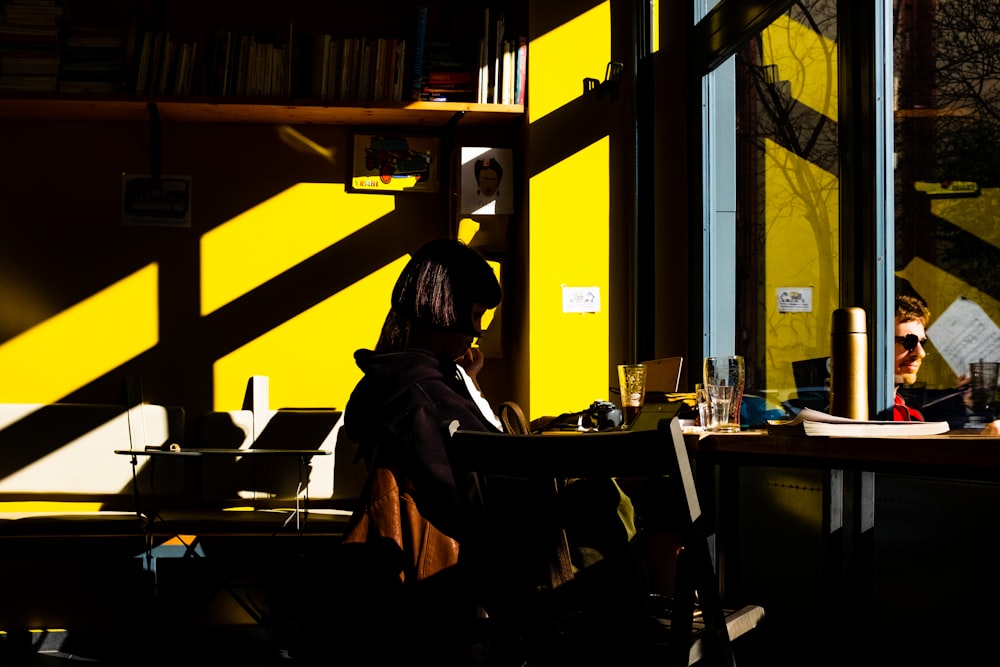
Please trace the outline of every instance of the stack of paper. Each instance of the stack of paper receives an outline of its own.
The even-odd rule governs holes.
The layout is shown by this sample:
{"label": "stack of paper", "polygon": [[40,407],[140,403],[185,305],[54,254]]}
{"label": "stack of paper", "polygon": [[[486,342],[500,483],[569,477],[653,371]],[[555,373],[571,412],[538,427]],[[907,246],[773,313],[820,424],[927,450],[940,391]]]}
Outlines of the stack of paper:
{"label": "stack of paper", "polygon": [[791,421],[768,421],[768,433],[775,435],[863,436],[890,437],[894,436],[903,437],[922,435],[932,435],[944,433],[950,430],[948,422],[856,420],[832,415],[811,409],[805,408]]}

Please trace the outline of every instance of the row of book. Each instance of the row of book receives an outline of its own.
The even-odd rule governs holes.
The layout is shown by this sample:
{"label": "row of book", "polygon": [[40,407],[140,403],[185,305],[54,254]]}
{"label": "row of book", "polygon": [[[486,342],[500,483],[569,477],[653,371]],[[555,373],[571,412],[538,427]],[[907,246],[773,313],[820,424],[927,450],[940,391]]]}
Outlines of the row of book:
{"label": "row of book", "polygon": [[57,92],[59,73],[61,62],[60,27],[65,18],[65,11],[62,5],[54,0],[11,0],[3,5],[0,15],[0,91],[23,90],[38,92]]}
{"label": "row of book", "polygon": [[329,33],[296,30],[292,23],[276,32],[221,29],[211,34],[194,34],[153,29],[136,10],[127,31],[71,24],[59,0],[7,0],[0,18],[0,91],[203,96],[393,102],[408,100],[449,101],[507,104],[524,104],[527,46],[526,38],[505,35],[502,15],[490,19],[487,9],[483,33],[452,41],[430,40],[427,35],[427,7],[416,7],[416,19],[407,38],[377,37],[344,37]]}
{"label": "row of book", "polygon": [[127,91],[145,94],[191,94],[193,90],[193,80],[194,64],[198,54],[196,41],[176,40],[169,32],[157,31],[144,31],[134,73],[126,72],[125,87]]}
{"label": "row of book", "polygon": [[509,104],[524,104],[525,81],[527,69],[527,39],[523,36],[512,36],[508,34],[503,13],[491,15],[488,6],[484,11],[484,33],[479,42],[478,87],[477,102],[482,103]]}
{"label": "row of book", "polygon": [[311,97],[315,99],[344,100],[402,101],[404,96],[407,56],[407,39],[352,37],[338,39],[329,34],[321,34],[314,37],[312,48],[313,61],[311,71]]}
{"label": "row of book", "polygon": [[168,95],[199,95],[253,97],[292,97],[291,77],[292,61],[291,40],[284,40],[269,34],[249,32],[227,31],[199,39],[180,37],[166,31],[146,31],[136,54],[128,56],[123,92]]}
{"label": "row of book", "polygon": [[527,69],[527,39],[522,35],[511,35],[507,33],[503,14],[494,13],[491,19],[490,8],[483,9],[483,31],[477,38],[461,41],[428,41],[423,33],[426,21],[426,8],[420,7],[417,14],[415,33],[417,46],[413,70],[413,98],[428,101],[447,101],[506,104],[523,104]]}

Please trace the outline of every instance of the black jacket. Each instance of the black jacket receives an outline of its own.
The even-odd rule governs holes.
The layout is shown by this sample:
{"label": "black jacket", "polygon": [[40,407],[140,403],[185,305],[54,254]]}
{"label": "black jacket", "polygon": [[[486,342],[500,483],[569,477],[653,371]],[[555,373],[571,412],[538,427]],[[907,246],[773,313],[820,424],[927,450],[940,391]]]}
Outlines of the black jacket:
{"label": "black jacket", "polygon": [[370,470],[374,466],[389,467],[412,483],[414,499],[423,515],[446,534],[460,540],[472,521],[477,521],[481,503],[478,480],[474,473],[452,467],[448,454],[449,443],[443,425],[457,418],[462,429],[496,431],[496,427],[486,420],[471,397],[454,361],[438,358],[426,350],[411,349],[399,352],[379,353],[359,349],[355,354],[356,362],[365,375],[353,391],[345,409],[345,427],[348,438],[356,443]]}

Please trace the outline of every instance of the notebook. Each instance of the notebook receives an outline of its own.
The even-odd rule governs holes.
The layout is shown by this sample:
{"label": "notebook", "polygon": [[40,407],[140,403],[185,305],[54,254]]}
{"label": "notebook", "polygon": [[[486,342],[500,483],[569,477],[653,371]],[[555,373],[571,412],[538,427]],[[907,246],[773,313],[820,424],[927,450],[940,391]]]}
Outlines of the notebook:
{"label": "notebook", "polygon": [[627,430],[633,431],[644,430],[655,430],[662,419],[671,419],[675,417],[685,404],[681,401],[673,401],[671,402],[663,402],[645,403],[636,418]]}

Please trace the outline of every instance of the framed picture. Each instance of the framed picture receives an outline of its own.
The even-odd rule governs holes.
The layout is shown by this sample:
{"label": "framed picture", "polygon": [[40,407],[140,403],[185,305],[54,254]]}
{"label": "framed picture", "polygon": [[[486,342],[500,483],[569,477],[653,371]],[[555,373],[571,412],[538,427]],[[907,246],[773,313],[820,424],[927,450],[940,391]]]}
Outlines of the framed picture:
{"label": "framed picture", "polygon": [[513,213],[513,153],[512,149],[481,147],[461,147],[461,182],[460,213],[474,215],[497,215]]}
{"label": "framed picture", "polygon": [[405,136],[401,133],[372,134],[354,134],[353,164],[350,190],[357,192],[387,193],[391,194],[403,192],[426,193],[436,193],[439,189],[441,139],[434,137],[423,137]]}

